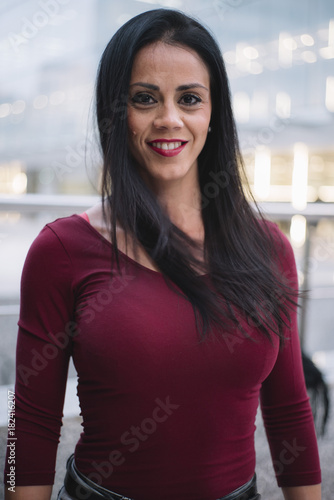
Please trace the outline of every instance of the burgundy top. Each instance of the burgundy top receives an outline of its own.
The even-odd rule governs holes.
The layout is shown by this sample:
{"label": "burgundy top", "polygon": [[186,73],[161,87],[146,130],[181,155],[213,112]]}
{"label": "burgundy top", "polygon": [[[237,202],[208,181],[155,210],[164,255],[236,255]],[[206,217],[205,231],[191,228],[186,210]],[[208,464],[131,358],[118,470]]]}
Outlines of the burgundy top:
{"label": "burgundy top", "polygon": [[[72,354],[78,377],[78,392],[83,420],[83,431],[75,450],[75,460],[80,471],[105,487],[137,500],[215,500],[250,480],[255,471],[254,426],[259,396],[279,486],[294,486],[316,484],[321,482],[319,460],[312,416],[304,383],[295,313],[292,319],[292,327],[286,331],[286,346],[280,351],[277,336],[273,337],[273,344],[258,332],[255,325],[240,316],[240,321],[252,339],[247,339],[240,332],[226,333],[222,327],[219,338],[199,343],[191,303],[168,285],[162,275],[139,264],[120,252],[121,275],[110,274],[112,245],[80,216],[74,215],[46,225],[32,245],[23,270],[17,356],[16,405],[16,485],[53,484],[54,473],[69,359]],[[296,268],[292,249],[287,239],[274,224],[268,223],[277,242],[283,273],[291,277],[293,285],[297,286]],[[210,280],[206,274],[200,280]]]}

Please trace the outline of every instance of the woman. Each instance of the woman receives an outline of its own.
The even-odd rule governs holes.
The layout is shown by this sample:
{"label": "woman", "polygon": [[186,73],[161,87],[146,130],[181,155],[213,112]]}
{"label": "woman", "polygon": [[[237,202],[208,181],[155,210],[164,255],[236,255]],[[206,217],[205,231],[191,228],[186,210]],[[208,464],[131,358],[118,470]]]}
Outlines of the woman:
{"label": "woman", "polygon": [[259,499],[255,480],[254,425],[259,395],[279,486],[287,500],[320,500],[320,469],[312,416],[304,384],[296,321],[296,272],[292,249],[277,227],[254,214],[243,193],[239,170],[240,159],[225,70],[219,48],[205,28],[180,12],[161,9],[143,13],[126,23],[113,37],[102,56],[97,81],[97,116],[104,161],[102,203],[83,214],[61,219],[47,225],[36,239],[28,255],[22,279],[22,305],[19,327],[16,394],[17,438],[16,493],[5,498],[44,500],[50,499],[68,363],[71,354],[78,373],[78,387],[84,430],[69,463],[64,485],[58,499],[103,498],[146,500],[172,500]]}

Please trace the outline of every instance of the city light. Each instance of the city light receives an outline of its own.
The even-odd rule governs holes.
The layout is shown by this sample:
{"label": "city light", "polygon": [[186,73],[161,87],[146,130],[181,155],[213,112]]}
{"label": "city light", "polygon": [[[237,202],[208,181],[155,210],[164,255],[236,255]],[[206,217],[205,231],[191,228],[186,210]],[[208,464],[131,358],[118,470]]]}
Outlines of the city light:
{"label": "city light", "polygon": [[329,23],[328,34],[328,46],[326,47],[321,48],[319,52],[323,58],[328,59],[334,58],[334,19],[331,19]]}
{"label": "city light", "polygon": [[249,59],[251,60],[256,59],[259,57],[259,53],[257,49],[255,47],[249,46],[247,48],[246,46],[244,50],[243,51],[244,55]]}
{"label": "city light", "polygon": [[254,177],[254,192],[257,197],[262,200],[268,198],[270,191],[271,160],[271,155],[269,149],[264,147],[257,147],[255,154]]}
{"label": "city light", "polygon": [[315,53],[312,51],[303,51],[301,55],[302,59],[307,63],[313,63],[317,61],[317,57]]}
{"label": "city light", "polygon": [[319,193],[319,199],[324,202],[329,202],[334,203],[334,186],[320,186],[318,191]]}
{"label": "city light", "polygon": [[8,103],[4,103],[0,105],[0,118],[4,118],[8,116],[11,112],[11,105]]}
{"label": "city light", "polygon": [[249,121],[250,115],[250,99],[247,93],[245,92],[238,92],[234,94],[233,99],[233,106],[235,115],[237,122],[242,123],[246,123]]}
{"label": "city light", "polygon": [[326,78],[326,90],[325,103],[326,107],[330,112],[334,112],[334,76],[330,76]]}
{"label": "city light", "polygon": [[292,179],[292,203],[293,207],[297,210],[302,210],[306,208],[307,204],[308,173],[308,149],[306,145],[302,143],[296,143],[294,147],[294,161]]}
{"label": "city light", "polygon": [[290,235],[292,243],[296,248],[299,248],[303,246],[305,242],[306,238],[306,230],[307,226],[306,222],[307,222],[305,217],[301,215],[298,214],[293,216],[291,220],[290,231]]}
{"label": "city light", "polygon": [[276,113],[278,117],[283,118],[285,119],[290,117],[291,111],[291,99],[289,94],[285,92],[278,92],[276,96]]}
{"label": "city light", "polygon": [[281,32],[279,36],[278,47],[278,57],[280,66],[283,67],[288,68],[286,67],[291,67],[292,63],[292,51],[294,47],[291,42],[291,38],[290,35],[284,32]]}
{"label": "city light", "polygon": [[334,47],[334,19],[331,19],[329,23],[328,36],[328,46],[330,47]]}
{"label": "city light", "polygon": [[12,105],[12,113],[15,114],[20,114],[25,110],[26,106],[26,104],[24,100],[16,100]]}
{"label": "city light", "polygon": [[12,190],[14,194],[22,194],[26,192],[27,184],[27,175],[23,172],[19,172],[21,173],[16,174],[12,182]]}
{"label": "city light", "polygon": [[313,46],[315,42],[314,43],[314,39],[311,35],[307,34],[304,34],[300,36],[302,43],[306,46]]}
{"label": "city light", "polygon": [[6,163],[0,164],[0,192],[6,194],[12,194],[16,195],[25,193],[27,189],[27,176],[23,169],[25,169],[25,165],[21,162],[17,160],[13,160]]}

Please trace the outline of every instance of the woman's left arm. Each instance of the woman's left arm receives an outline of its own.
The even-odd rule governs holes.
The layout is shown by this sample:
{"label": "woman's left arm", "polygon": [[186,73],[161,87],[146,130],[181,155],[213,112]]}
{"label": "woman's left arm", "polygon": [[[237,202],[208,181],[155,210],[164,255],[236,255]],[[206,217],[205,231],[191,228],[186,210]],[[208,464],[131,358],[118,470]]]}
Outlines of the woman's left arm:
{"label": "woman's left arm", "polygon": [[[285,500],[317,500],[321,498],[320,487],[321,479],[320,462],[312,412],[305,385],[298,331],[297,308],[293,307],[290,313],[290,323],[285,330],[285,344],[279,351],[275,364],[266,379],[262,382],[261,395],[261,403],[262,413],[270,448],[278,486],[282,488]],[[291,287],[298,291],[298,282],[296,266],[292,248],[288,240],[277,228],[273,229],[274,238],[276,233],[278,255],[282,274],[288,278]]]}
{"label": "woman's left arm", "polygon": [[289,487],[283,487],[282,489],[285,500],[321,500],[321,484],[309,486]]}

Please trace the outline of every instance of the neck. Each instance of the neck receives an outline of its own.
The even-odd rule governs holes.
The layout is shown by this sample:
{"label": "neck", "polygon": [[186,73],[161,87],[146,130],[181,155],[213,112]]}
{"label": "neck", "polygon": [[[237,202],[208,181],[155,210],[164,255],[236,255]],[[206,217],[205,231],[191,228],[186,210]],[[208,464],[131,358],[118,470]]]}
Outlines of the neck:
{"label": "neck", "polygon": [[201,199],[199,185],[193,186],[191,187],[178,184],[177,186],[168,185],[156,192],[158,200],[161,205],[168,215],[173,224],[194,239],[198,241],[204,241],[204,230],[201,211]]}

